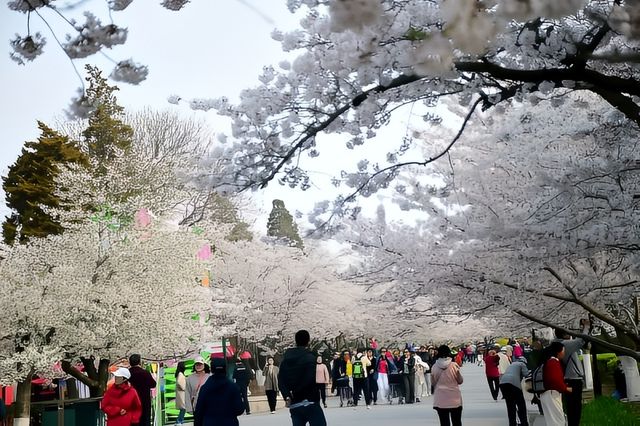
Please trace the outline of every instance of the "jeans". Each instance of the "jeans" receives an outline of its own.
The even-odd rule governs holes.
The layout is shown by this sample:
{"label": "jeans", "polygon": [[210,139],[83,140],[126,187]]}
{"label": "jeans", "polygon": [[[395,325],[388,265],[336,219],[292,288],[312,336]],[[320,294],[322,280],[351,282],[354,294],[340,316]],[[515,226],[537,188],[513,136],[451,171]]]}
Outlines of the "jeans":
{"label": "jeans", "polygon": [[375,403],[377,403],[378,389],[377,378],[377,374],[372,374],[367,377],[368,383],[368,389],[370,396],[370,400],[371,400]]}
{"label": "jeans", "polygon": [[459,407],[451,409],[435,408],[436,412],[437,411],[440,422],[440,426],[462,426],[461,415],[462,417],[462,407]]}
{"label": "jeans", "polygon": [[572,392],[562,396],[565,403],[568,426],[579,426],[580,424],[582,404],[582,397],[583,383],[581,379],[574,380],[573,378],[569,380],[566,380],[567,386],[572,387]]}
{"label": "jeans", "polygon": [[186,412],[186,408],[185,410],[184,408],[179,410],[179,414],[176,421],[176,424],[182,424],[184,421],[185,416]]}
{"label": "jeans", "polygon": [[487,379],[491,393],[493,399],[497,401],[499,394],[499,377],[487,377]]}
{"label": "jeans", "polygon": [[292,426],[306,426],[307,424],[310,426],[325,426],[327,425],[325,417],[322,409],[318,403],[314,403],[305,407],[301,407],[290,409],[290,413],[292,420]]}
{"label": "jeans", "polygon": [[520,421],[520,426],[528,426],[528,420],[526,404],[522,390],[511,384],[506,383],[500,385],[500,389],[504,398],[506,403],[509,422],[509,426],[517,426],[516,414]]}
{"label": "jeans", "polygon": [[265,390],[265,391],[267,398],[269,407],[272,412],[276,410],[277,400],[277,391],[275,390]]}

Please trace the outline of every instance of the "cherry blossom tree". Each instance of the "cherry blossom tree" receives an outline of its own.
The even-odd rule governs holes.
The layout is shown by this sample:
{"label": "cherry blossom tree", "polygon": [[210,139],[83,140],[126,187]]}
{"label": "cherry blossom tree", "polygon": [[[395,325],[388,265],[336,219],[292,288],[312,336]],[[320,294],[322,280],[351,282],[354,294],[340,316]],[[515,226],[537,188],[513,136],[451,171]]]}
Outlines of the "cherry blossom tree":
{"label": "cherry blossom tree", "polygon": [[[344,1],[295,1],[288,3],[293,11],[307,10],[300,29],[287,33],[275,31],[272,37],[282,42],[283,50],[292,53],[292,60],[265,67],[259,86],[243,91],[238,105],[223,97],[211,99],[201,98],[188,101],[193,109],[214,111],[232,120],[232,129],[224,153],[229,172],[212,184],[239,189],[264,187],[274,179],[285,185],[306,189],[310,187],[309,171],[316,156],[339,150],[335,144],[342,142],[350,149],[356,149],[374,139],[403,105],[412,105],[428,122],[442,121],[441,110],[432,109],[448,97],[467,108],[469,118],[478,110],[491,111],[497,106],[509,107],[509,101],[526,102],[573,92],[592,92],[610,104],[634,123],[640,122],[636,102],[639,86],[634,63],[603,60],[603,56],[616,53],[632,54],[637,1],[528,1],[512,0],[480,2],[463,0],[429,1],[424,0]],[[368,195],[389,185],[403,167],[428,164],[442,157],[460,136],[452,135],[452,139],[431,157],[408,158],[417,142],[410,136],[386,143],[387,156],[384,161],[357,161],[357,170],[345,170],[334,182],[350,187],[350,192],[338,199],[333,207],[338,212],[358,194]],[[341,138],[326,138],[334,134]]]}
{"label": "cherry blossom tree", "polygon": [[[432,312],[464,312],[502,320],[502,325],[527,324],[514,320],[513,314],[544,325],[566,327],[589,315],[595,318],[604,332],[614,331],[618,338],[616,344],[603,338],[585,337],[610,349],[639,358],[640,336],[633,314],[633,297],[638,295],[637,205],[640,172],[636,148],[638,131],[622,114],[592,95],[571,95],[564,99],[573,108],[552,108],[547,100],[535,107],[516,105],[470,123],[466,136],[448,155],[448,164],[431,164],[429,180],[414,171],[399,176],[396,199],[402,209],[426,212],[416,225],[367,225],[356,233],[358,246],[372,254],[378,271],[376,279],[392,276],[400,283],[395,300],[427,297],[433,305]],[[445,131],[440,140],[431,139],[426,153],[448,143]]]}

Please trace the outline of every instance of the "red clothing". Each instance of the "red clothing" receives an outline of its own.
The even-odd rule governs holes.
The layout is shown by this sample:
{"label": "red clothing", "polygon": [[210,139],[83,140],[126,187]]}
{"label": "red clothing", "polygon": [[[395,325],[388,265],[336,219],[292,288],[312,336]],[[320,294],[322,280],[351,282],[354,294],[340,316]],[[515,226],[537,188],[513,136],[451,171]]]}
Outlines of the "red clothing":
{"label": "red clothing", "polygon": [[[107,414],[107,426],[128,426],[139,423],[142,412],[141,403],[136,391],[129,383],[119,385],[114,385],[105,392],[101,405],[101,409]],[[123,415],[119,414],[123,408],[127,412]]]}
{"label": "red clothing", "polygon": [[456,363],[460,366],[462,366],[463,360],[463,353],[461,349],[457,354],[455,360]]}
{"label": "red clothing", "polygon": [[378,372],[382,374],[388,374],[388,367],[387,360],[383,359],[382,357],[378,363],[377,369],[378,367]]}
{"label": "red clothing", "polygon": [[495,354],[496,355],[488,355],[484,357],[485,368],[486,376],[489,378],[496,378],[500,377],[499,364],[500,359],[499,355]]}
{"label": "red clothing", "polygon": [[546,390],[554,390],[563,393],[568,393],[567,387],[564,381],[564,373],[560,361],[556,358],[552,356],[545,364],[543,368],[543,376],[544,386]]}

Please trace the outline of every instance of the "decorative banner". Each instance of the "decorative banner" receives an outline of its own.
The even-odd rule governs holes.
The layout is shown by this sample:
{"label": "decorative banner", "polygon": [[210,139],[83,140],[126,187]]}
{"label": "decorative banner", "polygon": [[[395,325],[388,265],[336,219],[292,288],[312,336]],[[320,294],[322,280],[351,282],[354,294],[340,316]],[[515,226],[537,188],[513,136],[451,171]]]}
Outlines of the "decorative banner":
{"label": "decorative banner", "polygon": [[145,228],[151,224],[152,218],[148,209],[146,208],[142,208],[136,212],[134,216],[134,219],[136,227],[141,228]]}
{"label": "decorative banner", "polygon": [[212,256],[212,252],[211,247],[209,244],[205,244],[198,250],[197,255],[197,259],[202,261],[209,260]]}
{"label": "decorative banner", "polygon": [[203,234],[204,230],[203,228],[195,226],[193,226],[192,229],[193,233],[198,236],[202,234]]}

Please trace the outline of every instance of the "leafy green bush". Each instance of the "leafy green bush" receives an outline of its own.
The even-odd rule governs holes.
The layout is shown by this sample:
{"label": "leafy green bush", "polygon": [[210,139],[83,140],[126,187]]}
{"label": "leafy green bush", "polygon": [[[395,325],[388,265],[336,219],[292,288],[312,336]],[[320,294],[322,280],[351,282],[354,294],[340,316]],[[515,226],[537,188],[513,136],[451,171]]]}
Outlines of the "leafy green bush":
{"label": "leafy green bush", "polygon": [[581,426],[635,426],[640,424],[640,418],[636,415],[628,404],[620,402],[612,398],[606,397],[600,397],[583,406]]}

